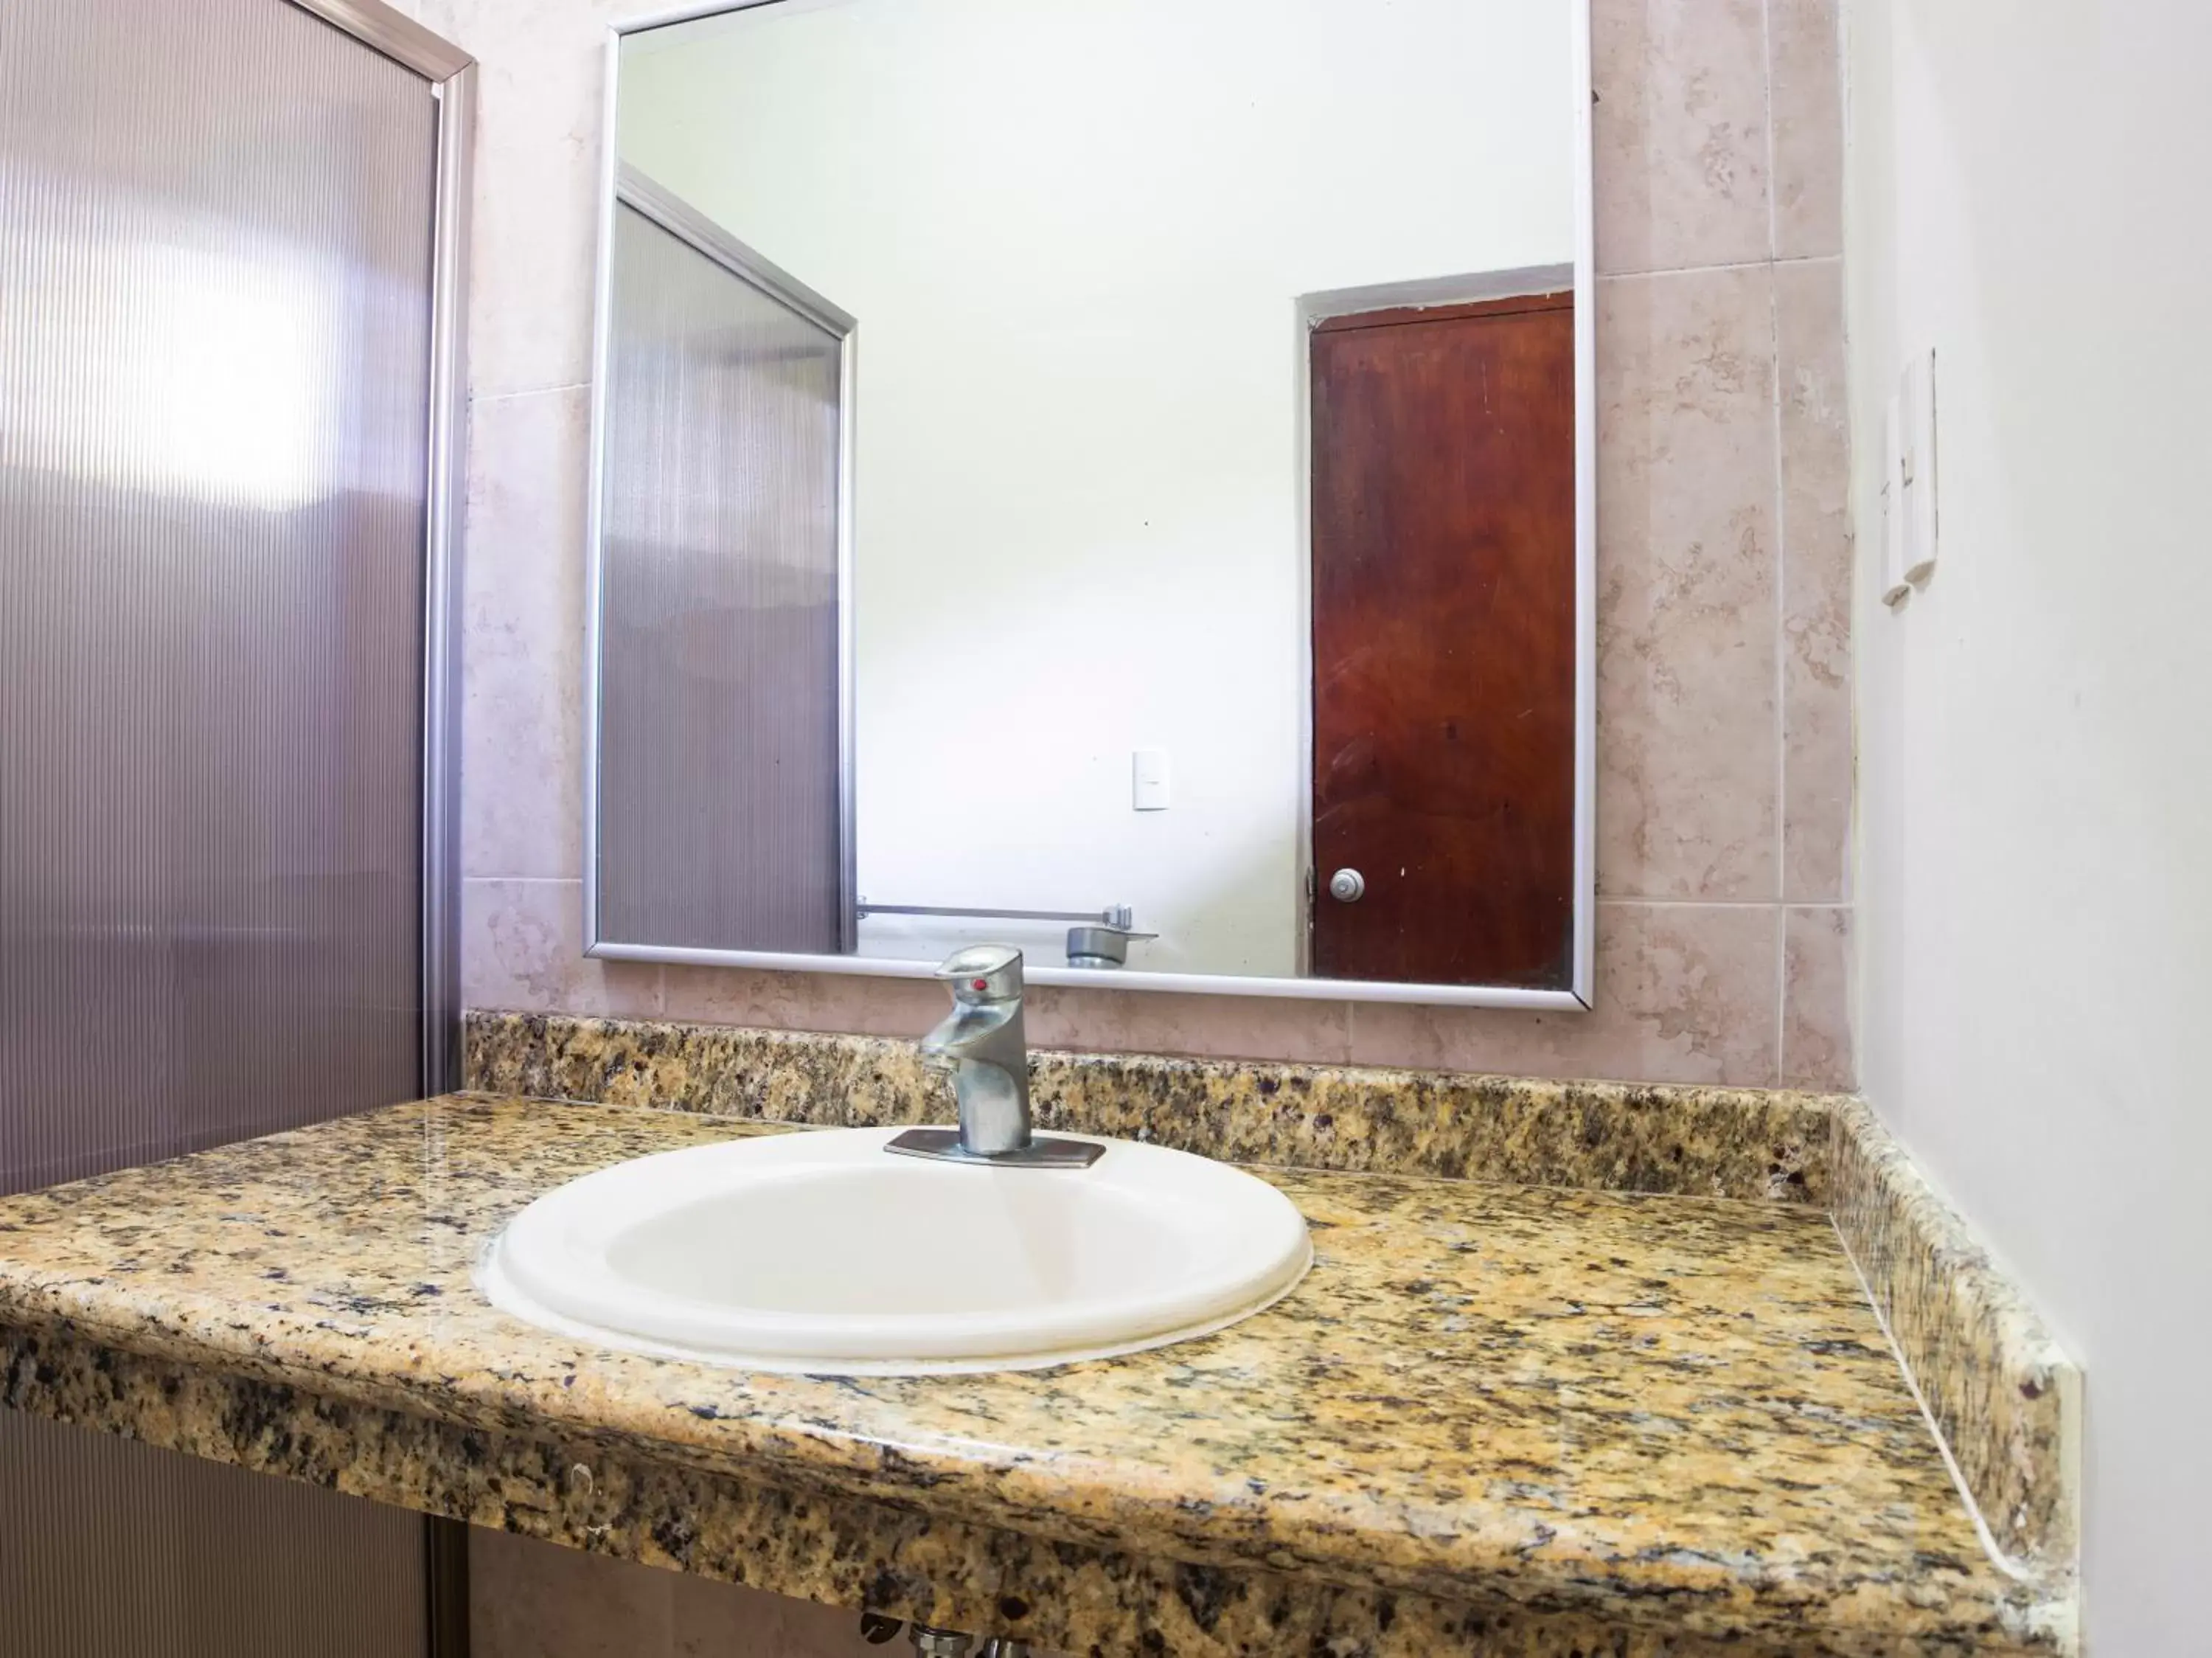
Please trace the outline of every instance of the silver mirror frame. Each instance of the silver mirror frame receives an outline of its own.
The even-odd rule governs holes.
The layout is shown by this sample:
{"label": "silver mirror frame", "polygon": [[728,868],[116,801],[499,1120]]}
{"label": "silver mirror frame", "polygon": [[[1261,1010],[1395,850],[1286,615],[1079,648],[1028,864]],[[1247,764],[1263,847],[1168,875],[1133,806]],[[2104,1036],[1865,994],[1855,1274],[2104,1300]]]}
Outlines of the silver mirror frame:
{"label": "silver mirror frame", "polygon": [[[1596,753],[1596,396],[1589,0],[1571,0],[1574,152],[1574,291],[1577,457],[1574,881],[1571,988],[1559,991],[1345,979],[1030,966],[1028,979],[1041,984],[1309,1000],[1411,1003],[1565,1012],[1586,1011],[1594,1002]],[[584,867],[585,954],[604,960],[910,978],[930,978],[936,965],[931,960],[659,946],[607,938],[601,927],[599,891],[600,794],[603,478],[610,363],[613,241],[621,178],[617,122],[623,42],[631,34],[775,3],[779,0],[711,0],[611,24],[605,51],[587,519]],[[840,630],[842,853],[850,888],[853,851],[852,612],[850,595],[851,404],[849,398],[841,473]]]}

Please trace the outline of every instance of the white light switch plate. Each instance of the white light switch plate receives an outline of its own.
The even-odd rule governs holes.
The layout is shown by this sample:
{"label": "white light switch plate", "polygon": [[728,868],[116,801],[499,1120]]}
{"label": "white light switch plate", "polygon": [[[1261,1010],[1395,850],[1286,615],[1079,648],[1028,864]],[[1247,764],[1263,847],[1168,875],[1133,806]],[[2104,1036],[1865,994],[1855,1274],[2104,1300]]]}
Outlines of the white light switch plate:
{"label": "white light switch plate", "polygon": [[1924,587],[1936,569],[1937,547],[1936,474],[1934,352],[1918,354],[1907,363],[1886,407],[1881,491],[1881,598],[1893,609],[1900,607],[1916,588]]}
{"label": "white light switch plate", "polygon": [[1162,748],[1141,748],[1133,751],[1133,810],[1150,811],[1168,809],[1170,802],[1170,758],[1167,751]]}
{"label": "white light switch plate", "polygon": [[1924,587],[1934,570],[1937,558],[1937,482],[1934,357],[1932,351],[1918,355],[1906,366],[1899,393],[1903,426],[1901,448],[1902,577],[1917,587]]}
{"label": "white light switch plate", "polygon": [[1883,470],[1880,499],[1881,523],[1881,588],[1882,602],[1895,608],[1910,595],[1911,588],[1905,576],[1905,506],[1902,497],[1904,423],[1901,391],[1890,396],[1886,404],[1882,454]]}

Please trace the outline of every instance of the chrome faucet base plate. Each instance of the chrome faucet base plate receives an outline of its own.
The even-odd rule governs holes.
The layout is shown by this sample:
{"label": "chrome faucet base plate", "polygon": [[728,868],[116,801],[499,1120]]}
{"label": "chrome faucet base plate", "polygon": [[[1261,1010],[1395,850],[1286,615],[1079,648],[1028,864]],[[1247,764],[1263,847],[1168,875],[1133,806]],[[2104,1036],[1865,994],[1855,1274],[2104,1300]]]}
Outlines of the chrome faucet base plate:
{"label": "chrome faucet base plate", "polygon": [[1001,1153],[977,1153],[963,1147],[957,1128],[926,1127],[906,1130],[887,1143],[884,1149],[899,1155],[942,1161],[996,1167],[1054,1168],[1081,1168],[1097,1161],[1108,1148],[1096,1142],[1050,1136],[1035,1136],[1026,1147]]}

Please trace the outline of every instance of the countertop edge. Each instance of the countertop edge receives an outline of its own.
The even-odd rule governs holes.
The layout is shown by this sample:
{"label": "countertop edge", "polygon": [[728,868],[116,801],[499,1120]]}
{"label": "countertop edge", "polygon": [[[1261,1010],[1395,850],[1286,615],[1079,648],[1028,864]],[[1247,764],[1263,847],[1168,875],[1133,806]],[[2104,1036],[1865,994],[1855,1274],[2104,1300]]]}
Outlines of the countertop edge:
{"label": "countertop edge", "polygon": [[[933,1537],[938,1558],[978,1549],[1031,1589],[1052,1568],[1114,1579],[1109,1612],[1096,1612],[1097,1596],[1027,1594],[1018,1604],[1065,1616],[1073,1599],[1139,1640],[1154,1616],[1219,1618],[1222,1603],[1239,1603],[1300,1629],[1358,1631],[1368,1658],[1418,1658],[1442,1638],[1475,1637],[1485,1658],[1543,1658],[1591,1643],[1638,1658],[2045,1658],[2061,1649],[2050,1605],[2024,1594],[1968,1640],[1788,1622],[1772,1628],[1724,1618],[1712,1629],[1681,1616],[1685,1589],[1668,1585],[1642,1602],[1610,1587],[1595,1602],[1484,1594],[1463,1578],[1439,1588],[1334,1575],[1297,1556],[1189,1557],[1080,1534],[1057,1534],[1003,1510],[994,1520],[913,1502],[910,1494],[779,1476],[776,1469],[720,1466],[682,1447],[532,1413],[512,1421],[482,1420],[343,1382],[329,1371],[295,1372],[247,1353],[149,1352],[118,1332],[58,1314],[42,1320],[0,1302],[0,1404],[246,1468],[601,1552],[823,1600],[1034,1638],[1052,1633],[1025,1617],[1008,1618],[1005,1595],[966,1596],[917,1568],[911,1551]],[[746,1552],[692,1559],[696,1515],[722,1498],[776,1510],[775,1527],[760,1527],[755,1544],[771,1549],[808,1517],[839,1533],[900,1530],[898,1546],[878,1536],[842,1558],[838,1582],[795,1580]],[[638,1492],[664,1480],[682,1491],[681,1502],[640,1520]],[[493,1477],[501,1513],[439,1490]],[[392,1448],[410,1435],[459,1436],[434,1456]],[[337,1453],[328,1441],[340,1431],[375,1442]],[[610,1503],[626,1512],[629,1535],[617,1539]],[[896,1570],[860,1571],[880,1555],[895,1559]],[[980,1577],[970,1559],[956,1578]]]}

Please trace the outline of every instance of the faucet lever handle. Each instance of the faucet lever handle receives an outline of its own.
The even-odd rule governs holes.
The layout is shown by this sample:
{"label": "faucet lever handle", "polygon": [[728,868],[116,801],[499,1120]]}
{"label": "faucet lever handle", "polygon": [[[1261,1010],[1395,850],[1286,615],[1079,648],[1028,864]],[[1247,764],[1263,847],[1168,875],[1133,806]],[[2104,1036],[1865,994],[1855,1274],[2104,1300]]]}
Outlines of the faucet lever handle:
{"label": "faucet lever handle", "polygon": [[948,986],[957,1003],[978,1004],[1020,1001],[1024,993],[1023,958],[1020,950],[1006,945],[981,944],[964,948],[945,959],[935,971],[935,977]]}

